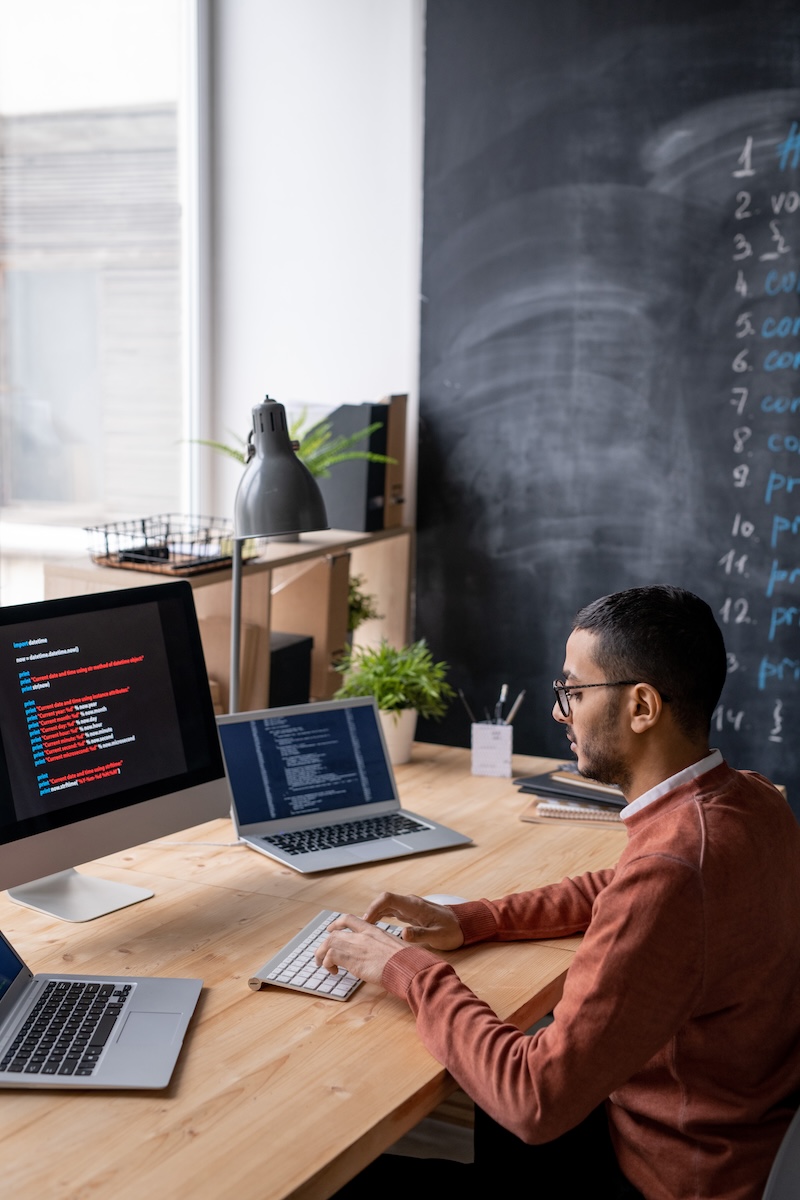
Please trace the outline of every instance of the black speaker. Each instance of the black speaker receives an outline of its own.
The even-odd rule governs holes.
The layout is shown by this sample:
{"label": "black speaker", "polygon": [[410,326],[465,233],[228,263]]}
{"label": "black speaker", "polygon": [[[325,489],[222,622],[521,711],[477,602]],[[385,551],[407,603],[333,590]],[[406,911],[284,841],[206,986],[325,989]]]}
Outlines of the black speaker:
{"label": "black speaker", "polygon": [[307,703],[310,695],[311,657],[313,638],[306,635],[276,632],[270,632],[270,656],[269,707],[278,707]]}

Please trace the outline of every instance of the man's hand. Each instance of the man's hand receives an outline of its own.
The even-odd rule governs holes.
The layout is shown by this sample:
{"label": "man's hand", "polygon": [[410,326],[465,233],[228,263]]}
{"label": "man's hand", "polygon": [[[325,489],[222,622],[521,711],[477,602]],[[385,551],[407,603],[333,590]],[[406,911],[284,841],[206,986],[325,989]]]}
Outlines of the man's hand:
{"label": "man's hand", "polygon": [[434,903],[415,895],[402,895],[384,892],[372,902],[364,915],[364,920],[372,923],[382,920],[399,919],[408,925],[403,932],[403,941],[422,944],[438,950],[449,950],[459,948],[463,943],[463,935],[458,921],[451,907]]}
{"label": "man's hand", "polygon": [[376,927],[376,921],[394,918],[407,923],[402,935],[402,942],[423,944],[433,949],[444,950],[456,949],[464,943],[459,923],[450,907],[433,903],[415,895],[403,895],[384,892],[372,902],[363,918],[343,914],[330,924],[328,937],[316,951],[316,963],[335,974],[340,966],[364,981],[380,984],[385,964],[399,948],[397,938]]}
{"label": "man's hand", "polygon": [[339,967],[343,967],[361,980],[380,984],[386,962],[399,950],[399,939],[391,935],[362,919],[351,915],[342,915],[330,923],[328,936],[315,952],[315,958],[318,966],[324,967],[333,974],[337,973]]}

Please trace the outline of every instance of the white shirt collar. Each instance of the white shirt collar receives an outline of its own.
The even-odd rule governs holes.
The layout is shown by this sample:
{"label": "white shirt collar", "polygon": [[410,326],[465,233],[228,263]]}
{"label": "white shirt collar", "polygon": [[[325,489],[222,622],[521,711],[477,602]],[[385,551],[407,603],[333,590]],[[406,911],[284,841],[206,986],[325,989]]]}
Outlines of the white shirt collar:
{"label": "white shirt collar", "polygon": [[622,820],[626,820],[656,800],[679,786],[694,780],[702,774],[720,765],[723,761],[722,754],[718,749],[714,749],[705,757],[698,762],[682,770],[645,792],[621,811],[620,816]]}

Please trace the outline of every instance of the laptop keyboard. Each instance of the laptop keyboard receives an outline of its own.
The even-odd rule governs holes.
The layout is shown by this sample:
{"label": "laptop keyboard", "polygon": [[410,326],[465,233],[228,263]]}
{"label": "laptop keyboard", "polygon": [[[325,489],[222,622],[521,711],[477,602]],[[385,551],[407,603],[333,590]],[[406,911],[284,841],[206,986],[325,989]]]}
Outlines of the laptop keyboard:
{"label": "laptop keyboard", "polygon": [[334,849],[400,835],[423,831],[429,827],[402,814],[397,813],[275,835],[264,835],[262,840],[291,855],[302,854],[319,850]]}
{"label": "laptop keyboard", "polygon": [[50,980],[47,984],[24,1024],[0,1060],[0,1071],[45,1076],[91,1076],[134,985],[79,981]]}
{"label": "laptop keyboard", "polygon": [[[266,984],[274,985],[342,1001],[347,1000],[362,982],[351,974],[341,969],[337,977],[333,975],[326,969],[317,967],[314,957],[314,952],[324,939],[331,922],[342,914],[329,910],[322,910],[274,956],[264,964],[258,974],[249,980],[249,986],[254,990],[258,990]],[[377,922],[378,927],[397,937],[402,935],[403,927]]]}

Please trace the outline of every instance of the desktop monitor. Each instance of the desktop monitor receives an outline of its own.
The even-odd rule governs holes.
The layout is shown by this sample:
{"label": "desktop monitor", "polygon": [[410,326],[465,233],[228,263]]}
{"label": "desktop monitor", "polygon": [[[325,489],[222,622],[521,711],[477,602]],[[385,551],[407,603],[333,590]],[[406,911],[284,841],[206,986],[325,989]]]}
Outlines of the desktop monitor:
{"label": "desktop monitor", "polygon": [[230,813],[230,802],[190,583],[178,581],[0,608],[0,885],[15,901],[69,920],[85,920],[152,896],[153,892],[74,871],[77,865]]}

